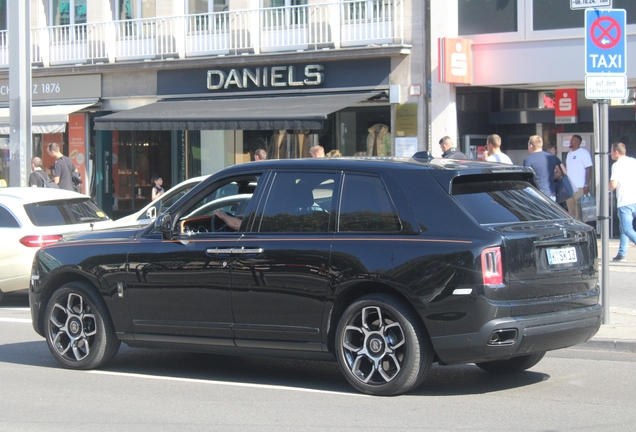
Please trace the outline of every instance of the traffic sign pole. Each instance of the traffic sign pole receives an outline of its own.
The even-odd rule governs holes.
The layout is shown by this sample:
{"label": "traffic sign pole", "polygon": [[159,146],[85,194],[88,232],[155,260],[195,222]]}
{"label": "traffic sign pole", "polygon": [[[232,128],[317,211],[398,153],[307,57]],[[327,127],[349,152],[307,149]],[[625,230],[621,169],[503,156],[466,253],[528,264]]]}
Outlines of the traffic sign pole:
{"label": "traffic sign pole", "polygon": [[608,114],[609,100],[598,100],[593,103],[594,139],[598,145],[598,151],[600,166],[600,197],[599,210],[597,213],[597,229],[601,236],[601,298],[603,309],[603,313],[602,324],[610,324],[609,289],[610,286],[609,279],[609,201],[608,178],[609,180],[609,127]]}

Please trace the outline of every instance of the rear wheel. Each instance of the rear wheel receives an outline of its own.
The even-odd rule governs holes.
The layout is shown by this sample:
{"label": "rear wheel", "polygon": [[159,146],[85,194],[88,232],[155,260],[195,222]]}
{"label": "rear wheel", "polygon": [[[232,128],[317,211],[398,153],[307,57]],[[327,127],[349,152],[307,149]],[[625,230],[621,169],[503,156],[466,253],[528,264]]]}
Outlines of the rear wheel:
{"label": "rear wheel", "polygon": [[528,369],[534,366],[542,360],[546,352],[542,352],[538,353],[516,357],[506,360],[493,361],[478,363],[475,365],[484,370],[493,373],[498,373],[503,374],[520,372]]}
{"label": "rear wheel", "polygon": [[103,299],[90,287],[83,283],[77,282],[72,282],[64,285],[54,292],[46,307],[45,316],[45,335],[49,348],[55,359],[65,367],[73,369],[88,369],[97,368],[104,365],[114,357],[118,350],[120,345]]}
{"label": "rear wheel", "polygon": [[424,379],[433,359],[433,350],[427,334],[417,315],[403,302],[391,296],[383,294],[374,294],[363,297],[348,307],[341,318],[336,331],[336,355],[341,369],[346,378],[355,388],[364,393],[375,395],[395,395],[407,392],[420,384]]}

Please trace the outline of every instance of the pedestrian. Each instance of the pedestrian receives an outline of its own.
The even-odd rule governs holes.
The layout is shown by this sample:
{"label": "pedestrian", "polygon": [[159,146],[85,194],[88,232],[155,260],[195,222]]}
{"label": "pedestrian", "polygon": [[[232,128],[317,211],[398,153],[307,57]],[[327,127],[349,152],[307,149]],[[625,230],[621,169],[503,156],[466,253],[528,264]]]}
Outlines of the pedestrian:
{"label": "pedestrian", "polygon": [[151,196],[153,201],[160,196],[165,192],[162,186],[163,182],[162,177],[157,174],[153,174],[151,178],[151,180],[154,186],[152,188]]}
{"label": "pedestrian", "polygon": [[454,159],[468,159],[465,154],[459,151],[454,145],[451,138],[448,135],[440,139],[439,144],[443,153],[441,158]]}
{"label": "pedestrian", "polygon": [[327,153],[327,157],[333,158],[334,157],[341,157],[342,155],[340,151],[336,149],[333,149]]}
{"label": "pedestrian", "polygon": [[573,135],[570,139],[570,145],[571,149],[567,156],[566,164],[568,175],[573,185],[575,192],[573,196],[566,201],[569,213],[578,220],[581,220],[581,217],[578,204],[578,200],[583,196],[589,193],[589,189],[592,171],[592,162],[590,154],[586,149],[580,147],[583,139],[578,135]]}
{"label": "pedestrian", "polygon": [[511,159],[507,155],[501,151],[501,140],[500,136],[496,134],[492,134],[487,137],[487,144],[486,142],[487,154],[486,161],[499,163],[506,164],[513,164]]}
{"label": "pedestrian", "polygon": [[72,176],[73,178],[73,172],[79,172],[69,157],[65,156],[61,153],[61,148],[59,144],[54,142],[48,145],[48,154],[53,157],[55,161],[52,174],[54,182],[58,185],[59,188],[71,191],[77,191],[73,183]]}
{"label": "pedestrian", "polygon": [[310,147],[309,152],[312,158],[320,158],[325,157],[324,148],[320,145],[317,145]]}
{"label": "pedestrian", "polygon": [[266,160],[267,158],[267,152],[263,149],[257,149],[254,154],[254,159],[255,161],[259,161]]}
{"label": "pedestrian", "polygon": [[39,157],[33,157],[31,161],[31,166],[32,172],[29,178],[29,187],[44,187],[51,181],[48,175],[42,168],[42,159]]}
{"label": "pedestrian", "polygon": [[556,188],[553,180],[555,167],[557,166],[557,160],[556,156],[543,150],[543,139],[539,136],[535,135],[530,137],[528,144],[528,149],[531,155],[524,159],[523,166],[529,167],[533,169],[535,173],[535,181],[541,191],[555,201],[556,199]]}
{"label": "pedestrian", "polygon": [[617,206],[617,210],[620,226],[620,239],[619,248],[617,256],[613,258],[613,262],[625,262],[627,249],[630,240],[636,244],[636,232],[633,227],[633,220],[636,215],[636,159],[626,156],[626,146],[621,142],[612,144],[610,153],[612,158],[615,162],[612,166],[609,186],[609,190],[616,190]]}
{"label": "pedestrian", "polygon": [[555,180],[557,180],[562,177],[562,176],[567,174],[567,171],[560,158],[558,157],[557,153],[557,146],[551,142],[548,146],[547,152],[554,154],[557,159],[558,165],[557,163],[557,167],[555,170]]}

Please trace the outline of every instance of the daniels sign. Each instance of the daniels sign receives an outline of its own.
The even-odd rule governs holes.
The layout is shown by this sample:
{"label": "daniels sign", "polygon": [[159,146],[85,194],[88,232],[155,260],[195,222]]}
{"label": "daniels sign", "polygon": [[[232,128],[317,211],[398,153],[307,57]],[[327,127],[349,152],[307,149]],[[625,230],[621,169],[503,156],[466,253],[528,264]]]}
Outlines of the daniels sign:
{"label": "daniels sign", "polygon": [[323,65],[308,65],[303,68],[294,66],[280,66],[234,69],[227,71],[215,69],[207,71],[207,88],[210,90],[218,90],[260,88],[273,87],[273,88],[290,87],[319,86],[324,82]]}

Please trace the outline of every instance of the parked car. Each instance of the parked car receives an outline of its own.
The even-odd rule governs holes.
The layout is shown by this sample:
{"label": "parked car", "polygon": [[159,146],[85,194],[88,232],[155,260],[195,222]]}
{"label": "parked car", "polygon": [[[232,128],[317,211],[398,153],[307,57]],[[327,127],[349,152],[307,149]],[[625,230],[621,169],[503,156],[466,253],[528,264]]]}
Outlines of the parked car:
{"label": "parked car", "polygon": [[7,187],[0,189],[0,235],[4,242],[0,250],[0,300],[5,292],[28,290],[32,263],[36,250],[41,246],[59,241],[66,234],[79,231],[105,227],[113,223],[108,217],[88,196],[60,189]]}
{"label": "parked car", "polygon": [[185,180],[173,187],[138,211],[129,215],[120,218],[114,221],[114,226],[130,226],[135,225],[142,226],[147,225],[155,220],[157,216],[164,212],[190,190],[209,176],[200,176]]}
{"label": "parked car", "polygon": [[[584,343],[598,331],[601,321],[595,231],[589,226],[575,220],[536,188],[531,169],[472,161],[387,158],[335,158],[263,161],[230,167],[204,180],[152,225],[134,232],[118,230],[85,233],[41,249],[34,262],[29,298],[34,329],[46,339],[53,357],[69,369],[101,368],[116,355],[121,342],[137,347],[336,360],[347,380],[359,391],[374,395],[394,395],[407,392],[422,383],[432,362],[443,364],[475,363],[484,370],[499,373],[523,371],[536,365],[547,351]],[[232,230],[204,208],[210,203],[231,195],[252,194],[242,213],[238,231]]]}

